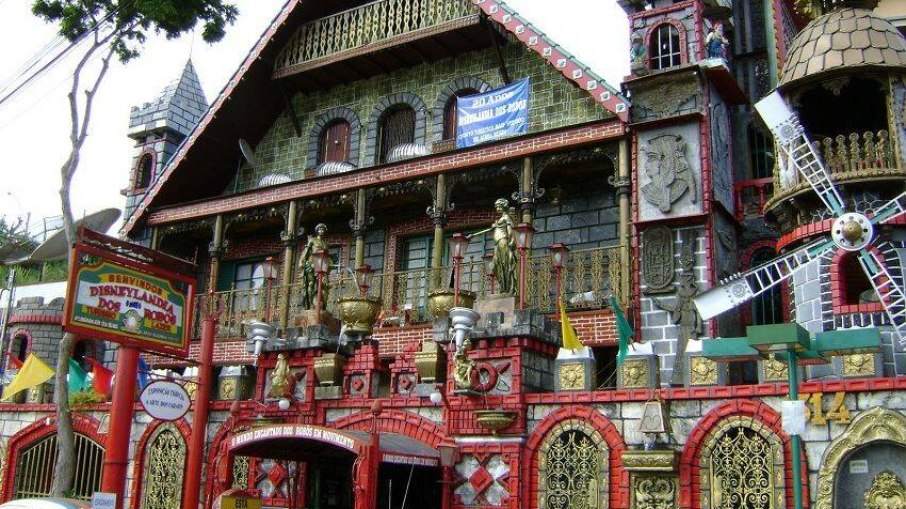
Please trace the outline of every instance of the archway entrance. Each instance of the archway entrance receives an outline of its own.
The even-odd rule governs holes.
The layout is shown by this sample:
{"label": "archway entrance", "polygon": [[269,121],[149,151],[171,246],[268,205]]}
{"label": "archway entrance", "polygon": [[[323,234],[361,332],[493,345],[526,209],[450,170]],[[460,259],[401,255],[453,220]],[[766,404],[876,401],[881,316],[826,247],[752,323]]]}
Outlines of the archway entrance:
{"label": "archway entrance", "polygon": [[229,448],[231,454],[283,462],[292,470],[293,482],[286,501],[289,508],[304,507],[315,509],[375,509],[379,507],[441,509],[441,475],[438,452],[429,445],[407,436],[395,433],[373,433],[338,430],[321,426],[297,424],[285,424],[258,428],[240,433],[232,437]]}

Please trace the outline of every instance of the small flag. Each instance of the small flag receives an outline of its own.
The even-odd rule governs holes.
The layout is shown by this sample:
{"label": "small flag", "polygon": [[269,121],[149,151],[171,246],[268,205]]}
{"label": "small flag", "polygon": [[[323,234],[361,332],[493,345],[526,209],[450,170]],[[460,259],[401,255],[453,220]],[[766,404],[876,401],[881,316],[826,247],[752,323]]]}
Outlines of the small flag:
{"label": "small flag", "polygon": [[619,341],[619,349],[617,357],[617,365],[620,366],[628,352],[629,346],[634,337],[634,332],[623,312],[615,296],[611,294],[610,301],[615,316]]}
{"label": "small flag", "polygon": [[88,357],[84,358],[92,365],[92,375],[93,373],[92,385],[95,392],[102,395],[106,398],[110,392],[113,374],[113,371],[106,368],[101,363],[94,359]]}
{"label": "small flag", "polygon": [[16,369],[19,370],[21,369],[23,365],[23,361],[20,360],[11,353],[10,352],[6,352],[5,354]]}
{"label": "small flag", "polygon": [[68,382],[69,390],[71,393],[84,391],[87,386],[87,374],[78,362],[74,358],[69,358],[69,369]]}
{"label": "small flag", "polygon": [[579,340],[574,328],[573,327],[570,322],[562,300],[559,301],[561,326],[562,348],[573,350],[573,351],[584,348],[582,344]]}
{"label": "small flag", "polygon": [[148,385],[150,380],[149,375],[151,370],[145,360],[140,356],[138,361],[138,365],[137,382],[139,391],[143,390]]}
{"label": "small flag", "polygon": [[38,357],[33,354],[29,354],[16,376],[5,389],[4,394],[0,401],[4,401],[8,400],[18,392],[37,386],[49,380],[55,374],[54,370]]}

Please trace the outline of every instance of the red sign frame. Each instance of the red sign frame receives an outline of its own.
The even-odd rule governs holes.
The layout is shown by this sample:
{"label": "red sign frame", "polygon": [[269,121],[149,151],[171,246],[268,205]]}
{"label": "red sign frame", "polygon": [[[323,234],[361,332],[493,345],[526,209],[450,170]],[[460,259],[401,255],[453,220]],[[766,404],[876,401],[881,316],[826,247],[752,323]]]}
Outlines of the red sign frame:
{"label": "red sign frame", "polygon": [[[163,253],[89,230],[81,227],[78,241],[71,251],[68,283],[63,320],[63,330],[81,337],[104,340],[167,356],[188,357],[190,337],[193,323],[197,283],[195,264]],[[101,268],[112,271],[119,270],[127,272],[137,281],[142,281],[143,276],[155,281],[150,285],[165,286],[171,291],[176,289],[183,299],[184,306],[181,311],[182,331],[178,342],[155,339],[124,327],[123,330],[76,321],[78,291],[82,282],[80,275]],[[97,259],[98,263],[82,263],[86,256]]]}

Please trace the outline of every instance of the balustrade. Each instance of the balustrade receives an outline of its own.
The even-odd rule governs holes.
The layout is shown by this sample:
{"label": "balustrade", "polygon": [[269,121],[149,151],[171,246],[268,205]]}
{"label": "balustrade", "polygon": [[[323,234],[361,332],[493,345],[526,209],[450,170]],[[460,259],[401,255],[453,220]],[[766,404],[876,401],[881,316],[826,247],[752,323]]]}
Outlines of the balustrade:
{"label": "balustrade", "polygon": [[763,217],[764,206],[767,201],[773,194],[774,182],[772,177],[742,181],[735,184],[734,186],[736,205],[736,216],[737,220],[742,221],[748,219]]}
{"label": "balustrade", "polygon": [[[453,288],[453,268],[448,266],[435,269],[429,268],[373,274],[366,296],[382,299],[381,324],[392,326],[431,322],[432,318],[427,309],[427,297],[435,290]],[[623,296],[619,286],[621,267],[618,246],[571,251],[569,263],[563,267],[561,274],[561,286],[568,310],[591,310],[608,307],[610,293],[615,293],[622,302]],[[302,313],[302,284],[294,283],[288,285],[276,284],[249,289],[236,289],[214,294],[223,300],[224,307],[217,334],[217,338],[238,338],[246,336],[245,323],[263,320],[277,324],[287,306],[291,324],[294,317]],[[526,270],[527,307],[551,313],[556,311],[556,297],[555,279],[549,255],[545,254],[528,258]],[[492,287],[482,259],[468,258],[461,265],[460,288],[480,296],[492,293]],[[361,295],[361,290],[357,287],[352,274],[335,271],[328,280],[330,287],[326,310],[336,317],[336,300]],[[201,300],[196,310],[196,338],[200,331],[200,310],[205,298]]]}
{"label": "balustrade", "polygon": [[302,63],[326,57],[381,41],[477,14],[479,10],[468,0],[381,0],[319,19],[304,25],[296,32],[276,59],[275,67],[277,71]]}

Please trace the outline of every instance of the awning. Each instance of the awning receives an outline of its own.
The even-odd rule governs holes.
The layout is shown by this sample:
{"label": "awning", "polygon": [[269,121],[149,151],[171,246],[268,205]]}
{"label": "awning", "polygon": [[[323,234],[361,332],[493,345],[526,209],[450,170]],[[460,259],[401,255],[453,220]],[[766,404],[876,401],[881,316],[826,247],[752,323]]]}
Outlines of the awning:
{"label": "awning", "polygon": [[[298,461],[339,460],[352,460],[362,452],[370,443],[370,434],[366,432],[338,430],[321,426],[298,424],[284,424],[257,428],[237,434],[230,440],[230,451],[236,454],[253,457]],[[388,463],[434,467],[439,465],[439,452],[428,445],[410,437],[395,433],[379,433],[382,462]]]}

